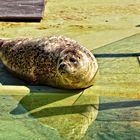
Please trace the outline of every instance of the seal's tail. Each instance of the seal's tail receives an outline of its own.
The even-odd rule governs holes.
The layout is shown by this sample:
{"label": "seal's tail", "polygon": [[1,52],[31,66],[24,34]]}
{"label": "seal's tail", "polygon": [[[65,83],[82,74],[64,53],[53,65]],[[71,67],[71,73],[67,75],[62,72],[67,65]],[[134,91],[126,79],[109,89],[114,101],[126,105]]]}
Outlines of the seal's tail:
{"label": "seal's tail", "polygon": [[4,42],[3,39],[0,39],[0,63],[1,61],[1,47]]}
{"label": "seal's tail", "polygon": [[0,38],[0,48],[7,39],[8,41],[8,38]]}
{"label": "seal's tail", "polygon": [[3,39],[0,39],[0,48],[4,42]]}

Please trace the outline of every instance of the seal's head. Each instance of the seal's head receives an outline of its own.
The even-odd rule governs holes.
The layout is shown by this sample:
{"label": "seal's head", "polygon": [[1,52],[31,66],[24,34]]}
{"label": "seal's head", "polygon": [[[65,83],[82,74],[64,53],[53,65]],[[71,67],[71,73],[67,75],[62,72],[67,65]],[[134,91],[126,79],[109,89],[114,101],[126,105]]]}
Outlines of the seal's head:
{"label": "seal's head", "polygon": [[59,86],[63,86],[63,88],[76,89],[85,88],[90,86],[93,84],[92,82],[98,67],[97,63],[95,58],[91,52],[85,48],[81,47],[69,47],[65,49],[60,53],[60,56],[57,63],[57,72],[59,76],[59,81],[57,81],[59,85]]}

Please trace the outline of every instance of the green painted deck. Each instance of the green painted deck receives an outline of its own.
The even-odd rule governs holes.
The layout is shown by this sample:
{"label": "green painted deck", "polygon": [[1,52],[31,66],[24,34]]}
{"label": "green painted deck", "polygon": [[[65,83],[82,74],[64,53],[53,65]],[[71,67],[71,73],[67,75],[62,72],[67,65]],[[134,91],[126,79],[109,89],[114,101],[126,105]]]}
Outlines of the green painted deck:
{"label": "green painted deck", "polygon": [[[110,139],[119,140],[132,140],[130,139],[138,140],[140,137],[140,99],[140,67],[138,58],[140,55],[140,34],[135,35],[131,36],[113,43],[109,44],[94,50],[93,51],[96,55],[99,63],[99,67],[100,75],[95,84],[100,86],[99,94],[101,94],[102,88],[106,87],[106,89],[104,88],[104,94],[107,95],[120,94],[120,96],[114,98],[107,96],[109,97],[100,97],[99,106],[99,110],[98,115],[96,119],[89,128],[84,139],[87,140],[100,140],[104,139],[106,140]],[[133,97],[137,97],[134,99],[120,98],[123,94],[130,98]],[[111,92],[113,88],[115,91]]]}
{"label": "green painted deck", "polygon": [[44,19],[39,23],[0,23],[0,37],[6,37],[10,38],[17,37],[33,37],[53,35],[63,35],[68,36],[76,40],[91,50],[95,55],[99,64],[99,71],[96,76],[94,86],[83,91],[68,91],[46,87],[34,86],[28,85],[22,81],[14,77],[6,71],[4,67],[0,64],[0,81],[3,85],[24,86],[27,90],[20,92],[10,91],[12,92],[0,92],[0,139],[27,140],[27,139],[56,140],[80,140],[83,136],[83,140],[106,140],[110,139],[117,140],[140,140],[140,79],[140,28],[135,26],[139,24],[139,8],[140,4],[139,0],[121,0],[111,1],[113,0],[100,1],[86,0],[69,1],[62,0],[59,4],[56,0],[47,2],[47,7],[44,14]]}

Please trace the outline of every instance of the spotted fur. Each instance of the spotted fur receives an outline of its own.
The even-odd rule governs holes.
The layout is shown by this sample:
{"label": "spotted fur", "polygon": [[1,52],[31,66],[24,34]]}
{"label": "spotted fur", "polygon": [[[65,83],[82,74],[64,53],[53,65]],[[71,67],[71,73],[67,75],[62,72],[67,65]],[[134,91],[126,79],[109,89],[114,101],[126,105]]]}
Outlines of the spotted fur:
{"label": "spotted fur", "polygon": [[[93,57],[92,53],[82,46],[81,46],[75,41],[65,37],[59,36],[57,37],[54,36],[50,37],[34,39],[30,38],[12,39],[3,40],[2,38],[0,41],[0,57],[4,65],[13,73],[17,76],[27,81],[38,84],[50,85],[55,87],[68,88],[74,89],[87,87],[91,85],[91,81],[93,77],[87,83],[85,78],[85,84],[79,84],[80,82],[84,83],[84,81],[78,81],[78,85],[77,83],[72,81],[68,83],[69,79],[67,76],[67,81],[61,82],[63,75],[61,75],[58,71],[58,62],[60,55],[63,51],[67,49],[66,53],[70,52],[74,56],[78,57],[77,51],[81,51],[81,52],[86,54],[91,62],[96,65],[93,65],[94,69],[94,76],[97,70],[97,63],[94,56]],[[84,73],[80,75],[84,75]]]}

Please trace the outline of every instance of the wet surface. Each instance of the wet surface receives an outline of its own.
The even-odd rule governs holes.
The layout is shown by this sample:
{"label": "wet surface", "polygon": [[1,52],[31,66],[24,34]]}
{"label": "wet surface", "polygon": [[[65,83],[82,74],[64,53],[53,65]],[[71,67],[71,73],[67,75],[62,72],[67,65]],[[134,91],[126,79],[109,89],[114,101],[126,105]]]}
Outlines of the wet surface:
{"label": "wet surface", "polygon": [[[73,38],[91,50],[95,55],[98,61],[99,67],[99,72],[96,77],[94,86],[83,91],[66,91],[45,87],[33,86],[18,79],[8,73],[2,65],[0,65],[0,82],[4,85],[23,85],[28,87],[31,91],[29,95],[23,93],[22,96],[18,93],[13,95],[13,93],[7,95],[1,94],[0,99],[1,105],[0,109],[1,125],[1,133],[0,138],[9,139],[9,130],[11,133],[10,137],[14,137],[21,140],[28,136],[29,139],[39,138],[42,139],[46,138],[51,140],[68,139],[81,139],[82,136],[84,140],[99,140],[106,139],[123,140],[140,139],[140,101],[139,103],[140,95],[140,39],[139,28],[135,26],[139,24],[139,10],[140,4],[139,0],[105,0],[96,1],[90,0],[79,0],[75,1],[67,0],[61,0],[58,4],[57,0],[47,1],[43,20],[39,23],[10,23],[0,22],[0,37],[6,37],[10,38],[17,37],[38,37],[52,35],[64,35]],[[12,131],[13,127],[14,126],[14,131]]]}

